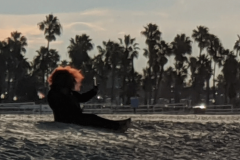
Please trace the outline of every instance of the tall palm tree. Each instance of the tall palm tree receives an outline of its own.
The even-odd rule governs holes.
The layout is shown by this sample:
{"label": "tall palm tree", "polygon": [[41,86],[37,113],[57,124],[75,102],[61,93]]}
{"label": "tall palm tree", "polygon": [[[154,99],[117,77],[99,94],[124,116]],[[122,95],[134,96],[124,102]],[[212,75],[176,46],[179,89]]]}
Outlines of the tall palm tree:
{"label": "tall palm tree", "polygon": [[199,58],[198,63],[199,64],[198,67],[198,72],[199,76],[203,77],[202,80],[206,82],[206,90],[207,92],[206,97],[206,101],[207,105],[209,104],[210,84],[210,80],[212,73],[211,60],[207,57],[209,56],[203,55],[202,54]]}
{"label": "tall palm tree", "polygon": [[[145,42],[147,44],[148,48],[146,49],[144,49],[144,53],[143,53],[146,58],[148,58],[148,62],[149,68],[150,73],[155,81],[151,84],[154,85],[150,88],[153,90],[156,89],[157,80],[156,73],[159,67],[156,61],[157,57],[158,57],[157,52],[158,52],[156,49],[157,43],[159,43],[161,39],[161,33],[159,30],[158,26],[155,24],[150,23],[145,27],[144,28],[145,30],[140,33],[145,36],[146,39]],[[152,90],[150,93],[150,99],[152,99]]]}
{"label": "tall palm tree", "polygon": [[200,57],[203,50],[205,48],[208,46],[208,42],[207,38],[209,33],[208,34],[209,29],[207,27],[203,26],[198,26],[196,31],[195,28],[193,31],[192,38],[194,38],[194,40],[198,43],[198,47],[200,48],[199,58]]}
{"label": "tall palm tree", "polygon": [[56,35],[59,36],[61,35],[62,26],[61,25],[58,18],[53,15],[54,14],[48,14],[50,15],[46,16],[46,20],[43,21],[39,23],[38,24],[40,30],[44,31],[45,38],[47,41],[47,49],[49,49],[49,46],[50,42],[55,41],[56,39]]}
{"label": "tall palm tree", "polygon": [[173,49],[173,53],[175,57],[175,65],[176,73],[175,80],[176,78],[175,89],[175,97],[177,97],[176,102],[179,102],[180,99],[179,98],[180,87],[182,86],[178,86],[182,84],[183,84],[183,80],[185,77],[186,71],[187,66],[185,65],[188,60],[186,56],[187,55],[191,55],[192,51],[191,41],[189,37],[188,37],[184,34],[179,34],[181,35],[177,35],[171,43]]}
{"label": "tall palm tree", "polygon": [[[17,78],[18,71],[17,73],[17,68],[19,64],[22,60],[24,55],[23,55],[26,51],[25,47],[27,46],[27,40],[25,36],[21,36],[23,35],[19,32],[16,31],[12,32],[11,33],[11,37],[9,37],[6,39],[5,48],[4,52],[5,52],[7,64],[8,82],[8,87],[7,91],[9,96],[7,97],[12,98],[14,93],[13,94],[14,88],[12,90],[11,87],[15,87],[16,81],[18,77]],[[11,88],[11,92],[10,90]]]}
{"label": "tall palm tree", "polygon": [[45,87],[45,79],[48,68],[46,67],[48,67],[47,64],[48,53],[48,49],[46,47],[42,46],[41,46],[39,50],[36,51],[38,55],[34,57],[33,62],[33,69],[35,73],[40,72],[41,72],[41,76],[42,82],[43,87]]}
{"label": "tall palm tree", "polygon": [[228,50],[228,55],[226,60],[223,66],[222,73],[223,71],[225,82],[226,82],[225,89],[225,103],[227,103],[227,97],[231,98],[229,99],[232,100],[236,95],[236,91],[234,87],[233,86],[235,85],[237,78],[238,67],[238,63],[236,59],[236,57],[233,53]]}
{"label": "tall palm tree", "polygon": [[1,72],[0,77],[0,94],[3,94],[4,93],[5,85],[6,68],[6,58],[3,52],[3,44],[4,43],[0,42],[0,74]]}
{"label": "tall palm tree", "polygon": [[108,65],[111,69],[111,80],[112,84],[111,91],[111,100],[112,104],[114,100],[114,95],[115,83],[117,67],[120,67],[122,57],[123,53],[123,47],[119,44],[115,42],[109,40],[108,42],[103,41],[104,48],[103,48],[100,46],[98,46],[98,49],[104,52],[104,56],[105,58],[104,60]]}
{"label": "tall palm tree", "polygon": [[92,41],[89,37],[88,35],[84,34],[80,35],[76,35],[74,40],[72,37],[70,40],[70,45],[68,46],[68,50],[69,56],[72,62],[72,65],[77,68],[80,69],[83,63],[89,61],[90,59],[88,52],[92,50],[93,49],[93,45],[91,41]]}
{"label": "tall palm tree", "polygon": [[120,38],[119,37],[120,43],[124,49],[121,62],[122,62],[121,72],[122,74],[122,93],[123,101],[125,102],[124,98],[126,94],[128,87],[126,87],[126,80],[131,74],[131,78],[129,82],[131,85],[133,95],[129,95],[127,98],[128,100],[126,101],[130,101],[130,96],[132,96],[136,95],[135,85],[136,83],[134,77],[135,74],[134,69],[134,58],[137,58],[138,56],[138,51],[136,50],[140,49],[137,47],[138,43],[135,43],[135,38],[131,38],[131,36],[129,35],[125,35],[124,38],[124,42],[123,44],[123,40]]}
{"label": "tall palm tree", "polygon": [[163,40],[161,40],[161,41],[157,43],[157,57],[154,64],[154,74],[156,81],[155,91],[154,96],[154,104],[156,104],[158,95],[159,93],[160,85],[163,75],[164,71],[164,67],[167,63],[168,61],[167,57],[171,56],[172,52],[172,49],[168,43],[167,43]]}
{"label": "tall palm tree", "polygon": [[27,58],[21,57],[23,58],[19,59],[19,61],[17,65],[16,64],[15,76],[16,78],[14,84],[14,95],[17,95],[17,91],[19,83],[22,79],[28,75],[29,75],[30,69],[31,71],[31,66],[30,62],[27,61]]}
{"label": "tall palm tree", "polygon": [[97,81],[101,84],[99,89],[99,94],[105,95],[103,97],[107,96],[107,91],[106,93],[107,86],[107,82],[109,77],[108,76],[110,72],[110,68],[109,64],[104,61],[104,56],[105,50],[99,46],[96,48],[98,48],[99,54],[93,58],[93,68],[94,66],[95,75],[97,79]]}
{"label": "tall palm tree", "polygon": [[179,103],[180,101],[181,90],[183,89],[184,85],[184,81],[186,80],[188,72],[187,69],[188,68],[187,65],[183,64],[185,65],[179,65],[179,64],[175,62],[174,65],[174,71],[173,69],[172,74],[174,82],[174,87],[173,85],[174,93],[174,98],[176,103]]}
{"label": "tall palm tree", "polygon": [[221,61],[222,63],[222,58],[223,58],[222,54],[223,50],[224,50],[220,41],[218,37],[212,34],[209,34],[208,37],[208,42],[209,44],[207,48],[208,53],[211,57],[211,59],[212,59],[214,63],[213,76],[213,99],[217,98],[216,97],[215,92],[215,80],[216,66],[218,63],[219,67],[222,65]]}
{"label": "tall palm tree", "polygon": [[[205,69],[204,68],[204,65],[202,68],[201,62],[204,58],[196,57],[198,58],[192,57],[190,57],[188,65],[188,68],[190,68],[191,74],[191,91],[192,103],[195,104],[199,103],[201,98],[200,99],[200,94],[203,90],[204,85],[205,81],[204,75],[201,75],[204,73],[200,71],[202,70],[201,68]],[[201,57],[205,57],[205,55],[201,55]]]}
{"label": "tall palm tree", "polygon": [[[46,20],[42,20],[44,21],[38,23],[38,26],[41,31],[44,31],[45,38],[47,41],[47,46],[44,50],[46,50],[47,54],[49,54],[49,50],[50,42],[54,41],[56,40],[56,36],[60,36],[61,35],[62,27],[60,23],[58,18],[52,14],[50,14],[46,16]],[[47,92],[46,81],[44,76],[42,79],[43,80],[42,82],[44,86],[45,90],[45,92]],[[42,61],[46,62],[45,61],[44,55],[42,55]],[[43,51],[40,47],[40,50],[38,51]],[[39,52],[41,53],[45,53],[45,51],[43,52]]]}

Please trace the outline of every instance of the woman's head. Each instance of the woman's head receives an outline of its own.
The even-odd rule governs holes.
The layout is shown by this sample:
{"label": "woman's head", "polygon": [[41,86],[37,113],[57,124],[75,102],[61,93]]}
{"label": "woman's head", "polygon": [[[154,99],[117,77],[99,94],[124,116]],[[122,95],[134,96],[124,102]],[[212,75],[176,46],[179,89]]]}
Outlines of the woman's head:
{"label": "woman's head", "polygon": [[80,91],[81,83],[84,78],[80,71],[74,68],[69,67],[71,66],[68,66],[64,67],[57,67],[48,78],[48,82],[51,88],[67,88],[73,90]]}

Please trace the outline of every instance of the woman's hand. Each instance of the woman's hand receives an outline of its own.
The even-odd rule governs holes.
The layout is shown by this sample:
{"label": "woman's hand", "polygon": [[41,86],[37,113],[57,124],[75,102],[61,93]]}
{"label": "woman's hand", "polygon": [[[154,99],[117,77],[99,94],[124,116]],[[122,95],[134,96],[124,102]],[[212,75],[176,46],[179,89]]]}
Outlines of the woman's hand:
{"label": "woman's hand", "polygon": [[99,84],[95,85],[97,86],[93,86],[94,91],[97,92],[99,91]]}

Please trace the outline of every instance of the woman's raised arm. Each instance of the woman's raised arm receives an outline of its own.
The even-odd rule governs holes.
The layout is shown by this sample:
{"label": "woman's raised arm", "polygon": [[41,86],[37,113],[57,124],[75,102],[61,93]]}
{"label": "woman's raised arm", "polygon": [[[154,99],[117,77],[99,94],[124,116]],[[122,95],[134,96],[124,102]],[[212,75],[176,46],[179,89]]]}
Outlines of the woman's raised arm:
{"label": "woman's raised arm", "polygon": [[98,89],[94,88],[89,91],[84,93],[82,93],[82,94],[75,91],[72,91],[73,95],[77,98],[78,102],[86,102],[93,98],[97,93]]}

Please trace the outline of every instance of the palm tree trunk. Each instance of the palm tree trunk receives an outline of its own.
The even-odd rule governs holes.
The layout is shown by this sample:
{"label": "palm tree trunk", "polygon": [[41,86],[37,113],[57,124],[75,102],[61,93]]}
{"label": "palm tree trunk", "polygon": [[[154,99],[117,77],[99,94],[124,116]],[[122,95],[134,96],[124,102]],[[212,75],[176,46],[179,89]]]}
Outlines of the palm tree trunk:
{"label": "palm tree trunk", "polygon": [[10,90],[11,86],[10,88],[11,84],[10,82],[11,78],[11,75],[9,69],[8,71],[8,75],[7,88],[7,93],[8,97],[7,95],[7,101],[10,101],[11,97],[11,92]]}
{"label": "palm tree trunk", "polygon": [[216,93],[215,88],[215,74],[216,66],[216,62],[214,62],[214,66],[213,79],[213,93],[214,105],[216,100],[216,96],[215,91]]}
{"label": "palm tree trunk", "polygon": [[[47,68],[46,77],[47,75],[44,86],[45,95],[47,95],[47,81],[46,81],[48,77],[48,70]],[[49,50],[50,42],[48,39],[47,48],[47,54],[49,54]],[[45,97],[44,102],[47,102],[47,100]],[[48,58],[48,55],[47,56]],[[44,74],[44,76],[45,76],[45,75]]]}
{"label": "palm tree trunk", "polygon": [[44,90],[45,88],[45,72],[46,71],[42,70],[42,83]]}
{"label": "palm tree trunk", "polygon": [[162,75],[164,70],[163,71],[163,66],[160,67],[162,68],[160,72],[160,77],[158,79],[157,86],[155,92],[154,100],[154,104],[156,104],[158,99],[159,90],[160,88],[160,84],[162,79]]}
{"label": "palm tree trunk", "polygon": [[124,70],[122,84],[122,94],[121,96],[124,104],[125,101],[126,95],[126,74],[127,68],[126,70],[126,65],[122,66],[124,67],[123,71]]}
{"label": "palm tree trunk", "polygon": [[148,93],[145,89],[144,91],[144,105],[147,105],[148,103]]}
{"label": "palm tree trunk", "polygon": [[176,79],[175,89],[174,94],[175,103],[179,103],[180,101],[180,94],[179,93],[181,85],[180,80],[181,82],[180,75],[177,74]]}
{"label": "palm tree trunk", "polygon": [[47,51],[49,51],[49,49],[50,43],[48,39],[47,44]]}
{"label": "palm tree trunk", "polygon": [[209,83],[210,79],[207,79],[207,91],[206,100],[206,104],[209,105]]}
{"label": "palm tree trunk", "polygon": [[225,89],[225,104],[228,104],[228,95],[229,85],[230,87],[229,83],[226,82]]}
{"label": "palm tree trunk", "polygon": [[201,57],[202,49],[201,47],[200,50],[199,57]]}
{"label": "palm tree trunk", "polygon": [[[134,71],[134,58],[132,58],[132,71],[131,69],[132,73],[132,81],[135,82]],[[135,92],[134,94],[136,94]]]}
{"label": "palm tree trunk", "polygon": [[114,88],[115,84],[114,81],[115,83],[115,67],[113,67],[112,72],[112,82],[111,95],[111,103],[113,103],[114,97],[114,90],[115,86]]}

